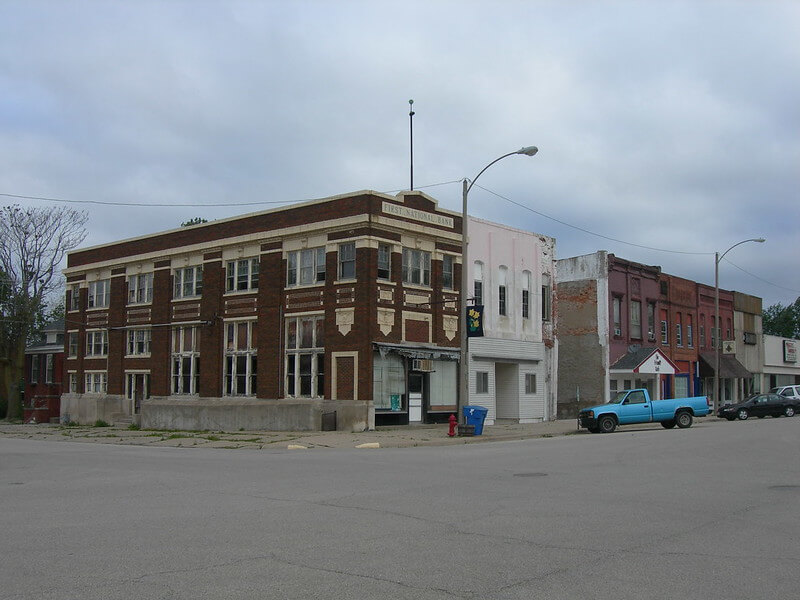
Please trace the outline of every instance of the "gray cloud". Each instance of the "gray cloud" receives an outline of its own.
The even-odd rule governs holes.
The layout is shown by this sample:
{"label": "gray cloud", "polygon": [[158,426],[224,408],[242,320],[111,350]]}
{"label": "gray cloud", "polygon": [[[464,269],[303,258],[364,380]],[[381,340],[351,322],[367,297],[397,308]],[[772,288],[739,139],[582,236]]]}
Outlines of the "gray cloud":
{"label": "gray cloud", "polygon": [[[117,202],[196,204],[302,200],[368,188],[386,191],[409,187],[408,98],[414,98],[414,187],[472,177],[495,156],[532,143],[542,149],[535,158],[513,157],[492,167],[479,181],[487,189],[572,225],[638,245],[706,254],[660,253],[592,236],[520,208],[476,187],[469,200],[472,214],[555,236],[560,257],[606,249],[632,260],[655,264],[676,275],[713,283],[713,253],[749,237],[766,236],[767,244],[738,247],[728,257],[757,278],[723,262],[721,285],[762,296],[767,304],[792,301],[800,294],[798,208],[800,149],[798,125],[800,5],[792,1],[750,2],[482,2],[216,2],[175,0],[170,2],[4,2],[0,13],[0,193]],[[194,215],[216,218],[252,211],[259,207],[109,207],[90,205],[90,245],[167,229]],[[425,188],[445,207],[460,211],[460,183]]]}

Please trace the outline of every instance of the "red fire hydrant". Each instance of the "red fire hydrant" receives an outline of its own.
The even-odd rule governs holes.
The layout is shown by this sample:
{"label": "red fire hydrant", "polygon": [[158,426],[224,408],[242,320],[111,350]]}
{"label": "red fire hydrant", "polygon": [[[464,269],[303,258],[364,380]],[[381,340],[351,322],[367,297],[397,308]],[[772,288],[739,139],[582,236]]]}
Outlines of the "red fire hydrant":
{"label": "red fire hydrant", "polygon": [[449,427],[448,436],[453,438],[456,434],[457,419],[455,415],[451,414],[449,418]]}

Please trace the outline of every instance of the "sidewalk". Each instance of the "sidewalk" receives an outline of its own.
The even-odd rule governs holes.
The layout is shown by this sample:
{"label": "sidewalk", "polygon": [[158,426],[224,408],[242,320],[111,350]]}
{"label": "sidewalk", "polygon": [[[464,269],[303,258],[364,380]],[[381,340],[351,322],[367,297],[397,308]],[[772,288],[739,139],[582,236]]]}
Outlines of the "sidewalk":
{"label": "sidewalk", "polygon": [[280,449],[305,450],[331,448],[390,448],[465,444],[559,436],[577,433],[576,421],[571,419],[530,424],[501,421],[485,427],[481,436],[448,438],[448,424],[387,427],[380,427],[373,431],[357,432],[330,431],[294,432],[243,431],[237,432],[140,430],[117,427],[66,426],[43,424],[12,424],[0,422],[0,438],[5,437],[55,441],[179,447],[206,447],[228,449]]}

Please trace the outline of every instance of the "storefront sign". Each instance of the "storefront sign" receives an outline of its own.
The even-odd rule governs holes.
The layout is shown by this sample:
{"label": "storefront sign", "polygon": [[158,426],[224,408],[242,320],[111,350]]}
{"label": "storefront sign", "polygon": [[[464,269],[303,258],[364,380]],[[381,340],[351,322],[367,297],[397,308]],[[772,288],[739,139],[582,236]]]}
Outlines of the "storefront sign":
{"label": "storefront sign", "polygon": [[383,202],[382,207],[382,212],[393,215],[446,227],[453,228],[454,223],[452,218],[400,205],[387,202]]}
{"label": "storefront sign", "polygon": [[794,340],[784,340],[784,362],[795,363],[797,362],[797,342]]}

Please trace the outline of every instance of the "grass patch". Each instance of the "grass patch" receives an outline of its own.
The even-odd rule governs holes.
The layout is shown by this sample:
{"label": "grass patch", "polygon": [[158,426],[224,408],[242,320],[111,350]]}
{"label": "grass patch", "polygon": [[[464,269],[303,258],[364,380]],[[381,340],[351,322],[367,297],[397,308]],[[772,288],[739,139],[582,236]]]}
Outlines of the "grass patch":
{"label": "grass patch", "polygon": [[93,426],[96,427],[110,427],[111,425],[107,422],[101,419],[99,419],[94,422]]}
{"label": "grass patch", "polygon": [[174,433],[163,439],[178,439],[189,438],[193,438],[194,436],[190,434],[178,433]]}
{"label": "grass patch", "polygon": [[128,426],[127,430],[138,431],[140,430],[140,426],[138,424],[132,423]]}
{"label": "grass patch", "polygon": [[206,439],[213,442],[214,441],[219,441],[220,439],[220,437],[216,435],[209,435],[204,437]]}

